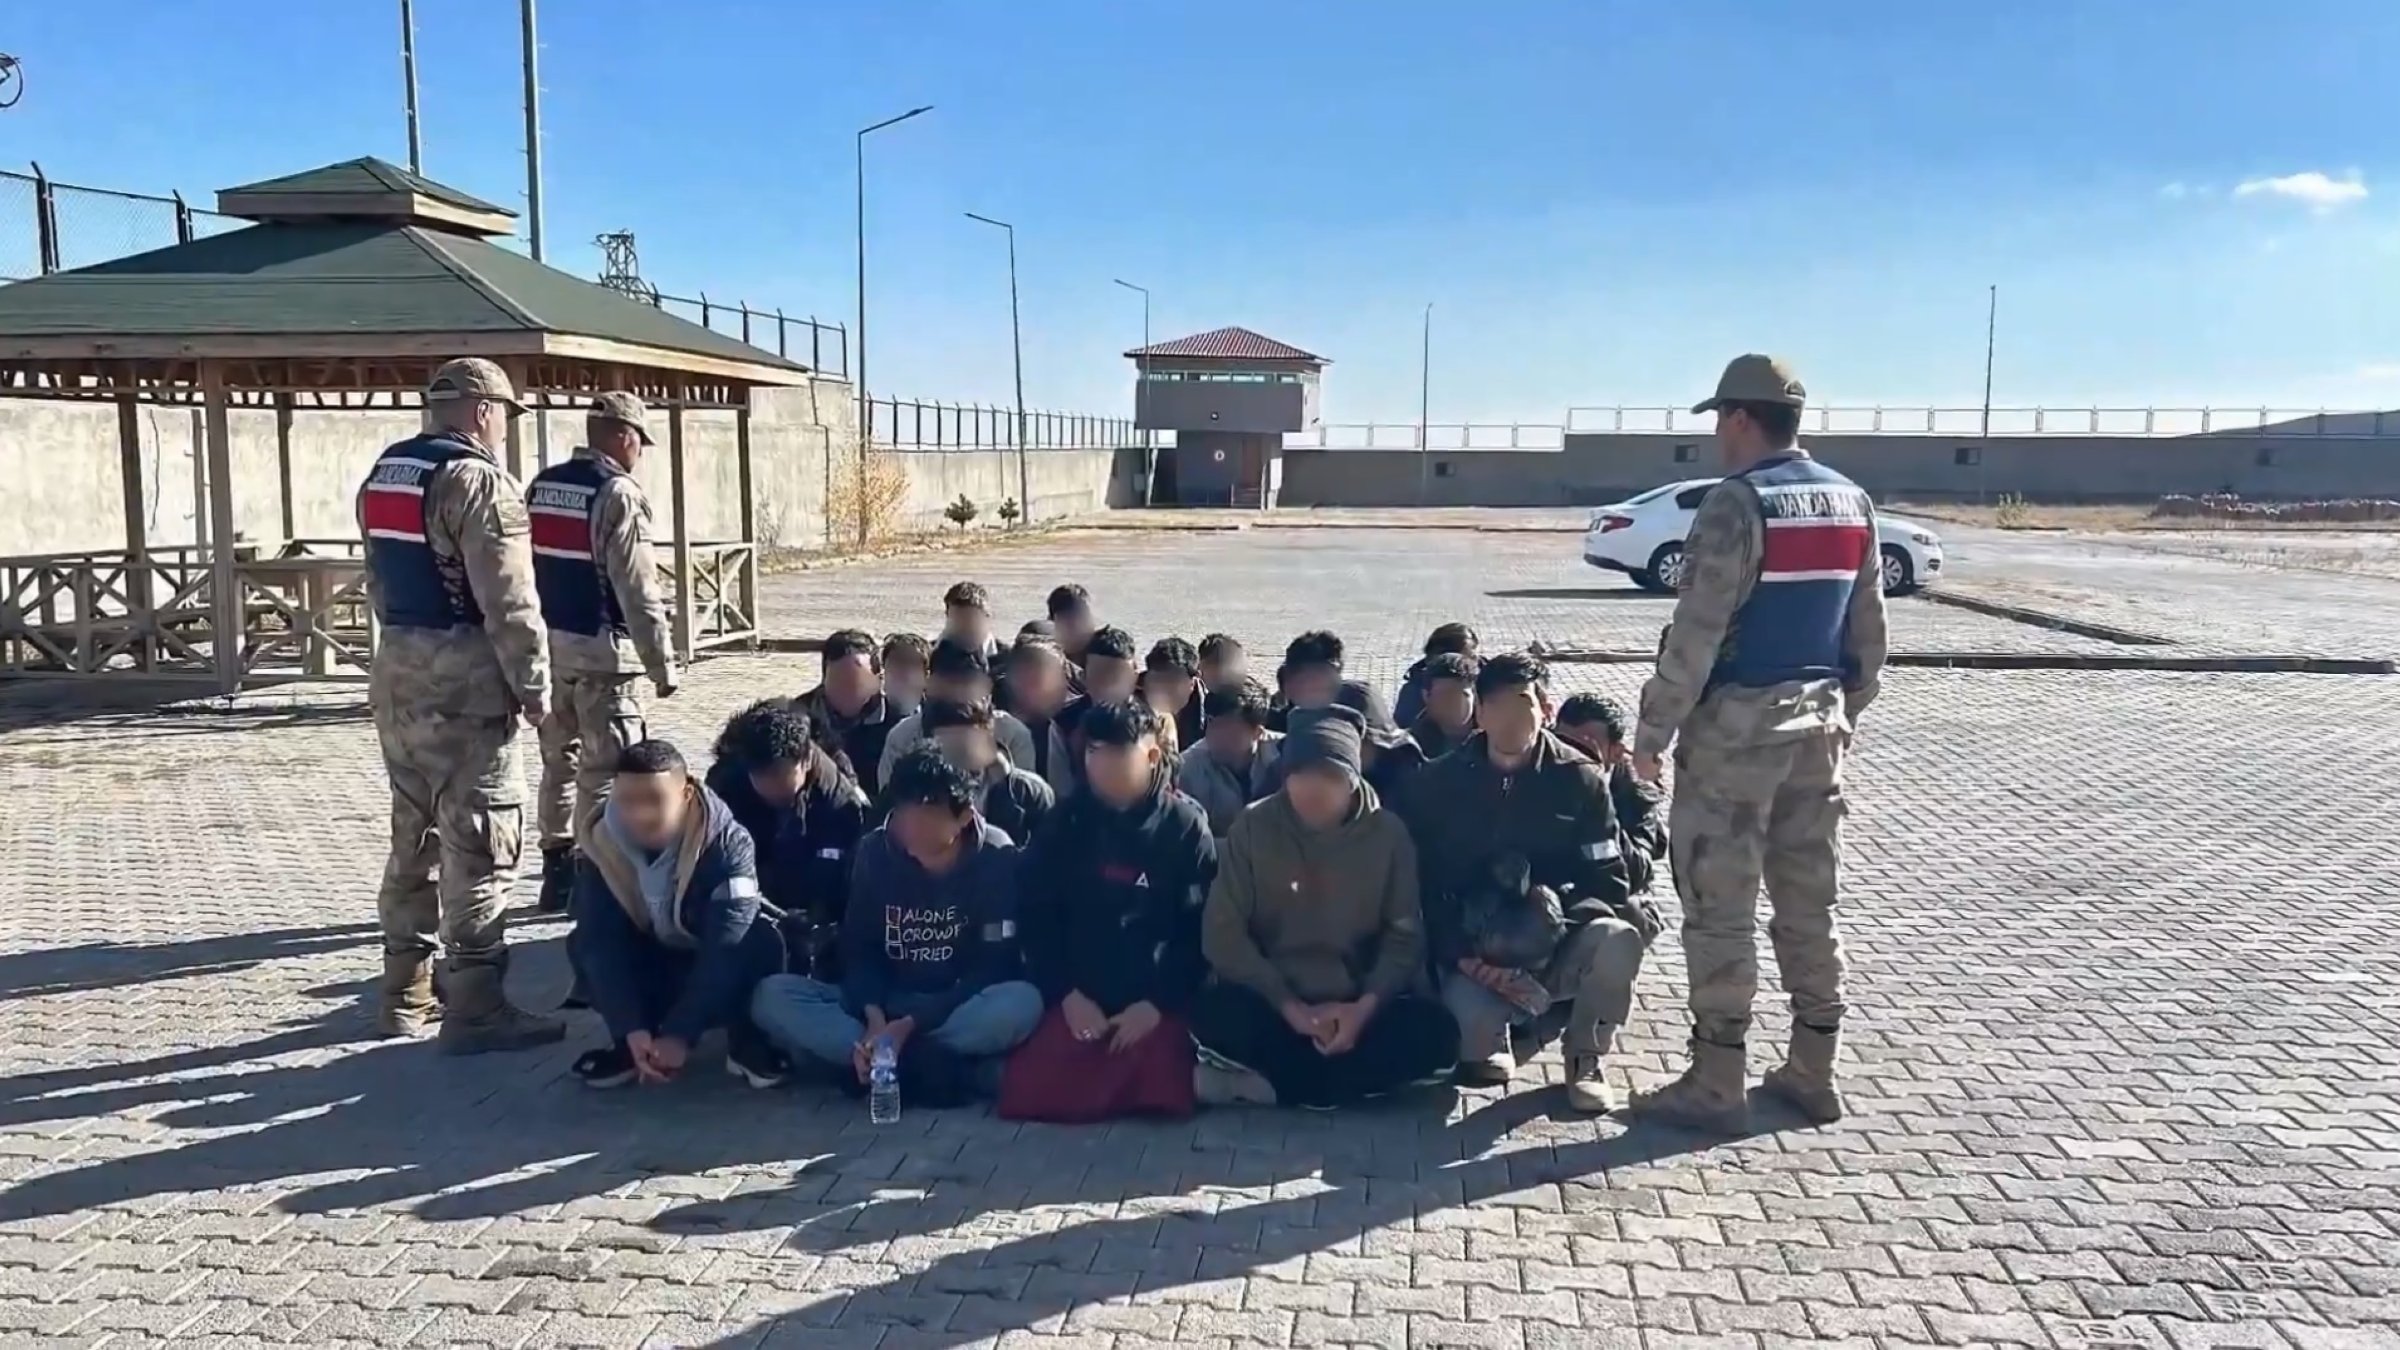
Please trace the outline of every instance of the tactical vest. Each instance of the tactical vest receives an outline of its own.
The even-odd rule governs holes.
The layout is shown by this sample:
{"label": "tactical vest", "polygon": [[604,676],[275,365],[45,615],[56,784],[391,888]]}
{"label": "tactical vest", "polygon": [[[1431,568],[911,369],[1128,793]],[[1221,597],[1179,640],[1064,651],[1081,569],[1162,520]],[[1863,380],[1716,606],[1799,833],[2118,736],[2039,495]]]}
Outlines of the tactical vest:
{"label": "tactical vest", "polygon": [[379,621],[386,626],[433,629],[481,626],[484,616],[472,593],[463,559],[438,553],[429,543],[427,489],[440,469],[460,460],[479,456],[474,447],[446,435],[426,434],[390,446],[377,460],[360,491],[358,513],[364,536],[366,569],[374,578]]}
{"label": "tactical vest", "polygon": [[542,471],[530,482],[527,499],[536,585],[545,624],[553,631],[592,636],[625,634],[625,620],[604,565],[595,553],[601,491],[611,476],[593,456],[579,455]]}
{"label": "tactical vest", "polygon": [[1709,683],[1764,688],[1789,681],[1845,677],[1848,610],[1861,568],[1876,550],[1868,494],[1844,476],[1811,458],[1788,456],[1767,460],[1738,476],[1756,490],[1763,514],[1763,548],[1755,586],[1735,617]]}

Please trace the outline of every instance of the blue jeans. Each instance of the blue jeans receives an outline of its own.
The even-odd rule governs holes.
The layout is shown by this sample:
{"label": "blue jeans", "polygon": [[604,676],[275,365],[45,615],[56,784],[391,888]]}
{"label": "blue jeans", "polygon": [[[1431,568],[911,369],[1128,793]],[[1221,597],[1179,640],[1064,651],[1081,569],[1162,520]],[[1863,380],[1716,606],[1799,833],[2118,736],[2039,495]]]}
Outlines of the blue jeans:
{"label": "blue jeans", "polygon": [[[844,1008],[841,987],[808,977],[786,974],[769,977],[757,986],[751,1000],[751,1019],[775,1044],[793,1056],[806,1056],[837,1067],[850,1065],[853,1048],[867,1035],[864,1022]],[[1028,981],[1008,981],[985,988],[960,1003],[942,1023],[920,1032],[955,1055],[980,1058],[1005,1054],[1032,1035],[1044,1012],[1041,992]],[[915,1000],[899,994],[883,1010],[894,1019],[910,1015]]]}

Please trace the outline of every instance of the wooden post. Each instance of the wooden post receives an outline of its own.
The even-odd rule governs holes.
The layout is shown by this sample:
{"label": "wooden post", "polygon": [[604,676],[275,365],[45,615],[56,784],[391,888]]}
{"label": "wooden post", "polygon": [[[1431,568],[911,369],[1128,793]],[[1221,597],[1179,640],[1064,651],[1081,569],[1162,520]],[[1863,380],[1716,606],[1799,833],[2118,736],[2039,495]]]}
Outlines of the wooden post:
{"label": "wooden post", "polygon": [[690,518],[685,457],[684,402],[680,388],[673,393],[668,412],[669,479],[672,496],[671,518],[674,531],[673,565],[677,594],[672,621],[677,660],[688,665],[694,656],[693,609],[693,579],[690,549]]}
{"label": "wooden post", "polygon": [[522,424],[525,418],[521,415],[509,418],[507,425],[504,463],[509,476],[521,486],[525,480]]}
{"label": "wooden post", "polygon": [[125,591],[136,636],[132,647],[138,669],[153,670],[156,650],[152,635],[155,600],[147,546],[147,495],[140,441],[139,395],[129,391],[117,395],[122,494],[125,532]]}
{"label": "wooden post", "polygon": [[746,549],[739,580],[739,595],[742,612],[752,630],[754,644],[764,628],[758,608],[758,585],[760,561],[757,555],[757,514],[753,488],[753,453],[751,399],[750,390],[741,390],[735,412],[739,536]]}
{"label": "wooden post", "polygon": [[275,396],[276,440],[281,528],[284,541],[288,544],[297,539],[292,453],[293,402],[290,391],[278,391]]}
{"label": "wooden post", "polygon": [[212,582],[212,647],[220,693],[231,696],[241,685],[245,613],[236,564],[236,533],[231,475],[228,403],[222,366],[214,360],[201,362],[210,506]]}

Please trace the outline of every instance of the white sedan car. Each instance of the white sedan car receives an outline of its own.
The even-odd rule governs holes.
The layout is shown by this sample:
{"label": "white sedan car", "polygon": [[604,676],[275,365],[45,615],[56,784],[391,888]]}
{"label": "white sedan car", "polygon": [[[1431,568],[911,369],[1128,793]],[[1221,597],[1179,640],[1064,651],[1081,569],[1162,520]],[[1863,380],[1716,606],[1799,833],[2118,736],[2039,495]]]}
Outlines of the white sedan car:
{"label": "white sedan car", "polygon": [[[1720,480],[1711,478],[1670,483],[1593,512],[1582,543],[1587,564],[1626,574],[1641,588],[1665,593],[1677,590],[1684,570],[1684,541],[1703,494]],[[1938,580],[1944,562],[1940,538],[1923,525],[1877,512],[1884,592],[1890,595],[1904,595]]]}

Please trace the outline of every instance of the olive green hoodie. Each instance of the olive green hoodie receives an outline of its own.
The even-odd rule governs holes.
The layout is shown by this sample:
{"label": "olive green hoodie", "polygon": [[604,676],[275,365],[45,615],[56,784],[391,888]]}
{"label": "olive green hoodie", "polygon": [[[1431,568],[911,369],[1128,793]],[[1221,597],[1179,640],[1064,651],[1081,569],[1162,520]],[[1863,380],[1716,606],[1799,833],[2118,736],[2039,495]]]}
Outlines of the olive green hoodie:
{"label": "olive green hoodie", "polygon": [[1420,975],[1425,956],[1415,851],[1399,816],[1382,809],[1372,789],[1361,783],[1356,808],[1348,820],[1324,831],[1305,828],[1281,791],[1249,806],[1237,817],[1220,852],[1218,870],[1203,916],[1203,951],[1217,978],[1250,988],[1277,1006],[1294,999],[1310,1003],[1348,1001],[1370,992],[1386,1000],[1406,990]]}

